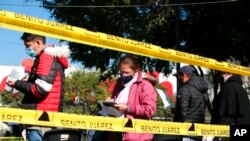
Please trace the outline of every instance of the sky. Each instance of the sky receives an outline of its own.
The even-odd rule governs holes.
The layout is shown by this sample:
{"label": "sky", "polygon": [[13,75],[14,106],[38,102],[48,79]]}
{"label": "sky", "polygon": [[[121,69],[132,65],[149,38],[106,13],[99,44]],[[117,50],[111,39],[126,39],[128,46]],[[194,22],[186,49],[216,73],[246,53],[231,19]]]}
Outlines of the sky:
{"label": "sky", "polygon": [[[21,63],[23,59],[30,58],[25,52],[24,48],[25,48],[22,41],[20,38],[23,32],[2,28],[0,26],[0,41],[1,45],[0,58],[0,65],[15,66],[19,66]],[[6,11],[18,13],[31,16],[40,18],[52,21],[54,21],[54,20],[50,18],[50,14],[48,10],[44,9],[37,6],[19,6],[22,5],[37,5],[41,3],[37,2],[34,2],[36,1],[30,2],[25,2],[25,0],[0,0],[0,10],[4,10]],[[54,38],[47,38],[47,43],[55,44],[59,44],[59,40]]]}

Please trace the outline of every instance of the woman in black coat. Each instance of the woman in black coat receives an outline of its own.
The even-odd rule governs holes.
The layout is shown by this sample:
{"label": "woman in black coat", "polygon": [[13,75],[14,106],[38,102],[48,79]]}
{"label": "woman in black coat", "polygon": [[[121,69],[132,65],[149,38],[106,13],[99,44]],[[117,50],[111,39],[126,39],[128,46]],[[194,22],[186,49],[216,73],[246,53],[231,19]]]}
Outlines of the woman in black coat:
{"label": "woman in black coat", "polygon": [[242,85],[242,81],[240,77],[241,76],[233,75],[228,73],[224,73],[222,76],[224,77],[224,83],[222,86],[221,90],[218,95],[215,96],[213,103],[213,112],[211,122],[213,124],[224,124],[228,125],[237,124],[250,124],[250,101],[246,92]]}
{"label": "woman in black coat", "polygon": [[[222,75],[224,79],[224,82],[221,88],[221,90],[215,97],[213,103],[213,109],[211,123],[214,124],[235,125],[239,125],[250,124],[250,101],[245,89],[243,88],[242,83],[240,76],[234,75],[227,73],[223,73]],[[227,141],[230,139],[228,138],[217,137],[213,139],[215,140],[213,141]]]}

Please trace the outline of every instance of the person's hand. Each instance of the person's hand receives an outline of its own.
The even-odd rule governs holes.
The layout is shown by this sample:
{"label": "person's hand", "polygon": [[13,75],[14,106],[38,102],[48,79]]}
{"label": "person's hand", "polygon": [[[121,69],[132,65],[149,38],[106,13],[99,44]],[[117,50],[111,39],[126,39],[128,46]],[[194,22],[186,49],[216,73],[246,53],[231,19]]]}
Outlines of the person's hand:
{"label": "person's hand", "polygon": [[115,104],[114,107],[118,109],[120,112],[125,113],[126,112],[128,108],[127,104],[123,103],[118,103],[120,104]]}
{"label": "person's hand", "polygon": [[28,81],[29,75],[27,73],[22,80],[23,81]]}
{"label": "person's hand", "polygon": [[110,98],[112,97],[107,97],[105,101],[113,101],[115,100]]}
{"label": "person's hand", "polygon": [[13,78],[9,78],[6,83],[7,83],[7,85],[11,86],[9,87],[14,87],[14,85],[16,81],[17,80]]}

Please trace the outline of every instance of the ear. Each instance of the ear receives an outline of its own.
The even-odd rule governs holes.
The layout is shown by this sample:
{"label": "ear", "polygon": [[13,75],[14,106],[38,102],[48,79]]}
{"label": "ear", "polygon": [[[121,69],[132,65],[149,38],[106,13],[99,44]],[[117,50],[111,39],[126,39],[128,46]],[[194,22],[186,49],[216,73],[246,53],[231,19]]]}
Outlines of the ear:
{"label": "ear", "polygon": [[38,44],[38,48],[39,48],[43,46],[43,42],[41,40],[37,40],[34,42]]}

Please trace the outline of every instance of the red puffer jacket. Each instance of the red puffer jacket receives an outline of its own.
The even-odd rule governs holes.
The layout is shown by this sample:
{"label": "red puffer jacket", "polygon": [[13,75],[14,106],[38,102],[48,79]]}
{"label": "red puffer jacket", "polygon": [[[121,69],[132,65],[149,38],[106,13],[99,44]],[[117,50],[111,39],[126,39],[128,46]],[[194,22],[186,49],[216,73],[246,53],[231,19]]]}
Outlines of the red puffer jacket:
{"label": "red puffer jacket", "polygon": [[62,111],[63,102],[64,86],[64,80],[65,78],[64,71],[68,66],[68,61],[67,59],[70,53],[70,51],[67,46],[58,47],[47,47],[38,55],[34,61],[30,75],[28,81],[17,80],[14,86],[18,90],[24,93],[24,97],[22,101],[22,107],[28,109],[35,109],[45,111]]}

